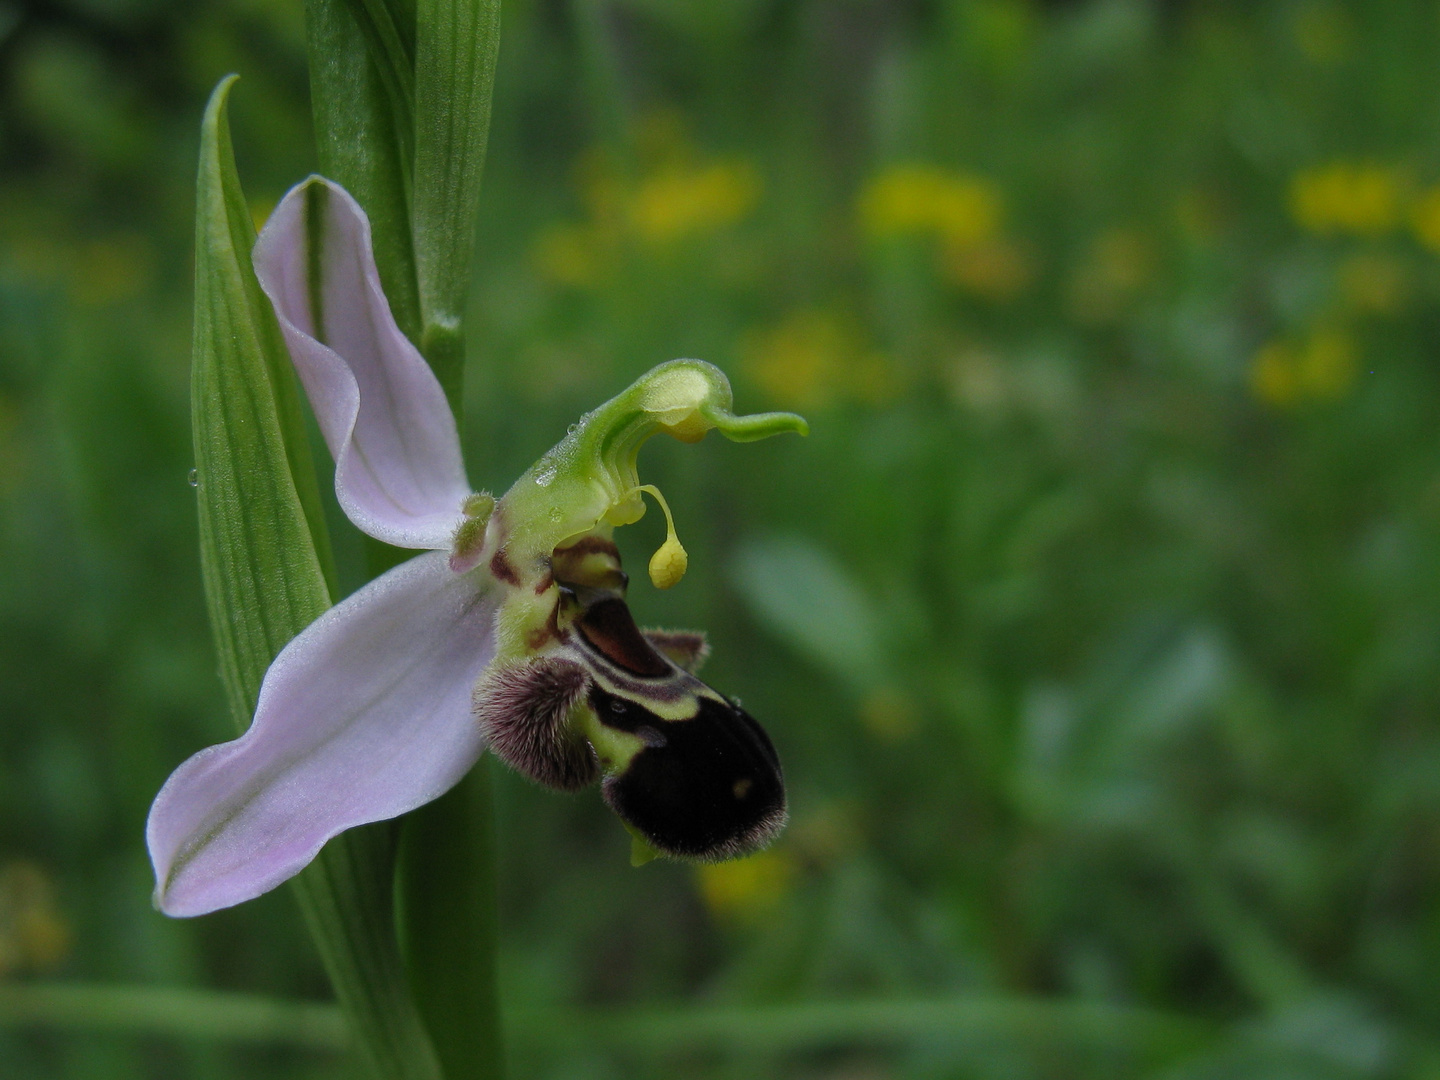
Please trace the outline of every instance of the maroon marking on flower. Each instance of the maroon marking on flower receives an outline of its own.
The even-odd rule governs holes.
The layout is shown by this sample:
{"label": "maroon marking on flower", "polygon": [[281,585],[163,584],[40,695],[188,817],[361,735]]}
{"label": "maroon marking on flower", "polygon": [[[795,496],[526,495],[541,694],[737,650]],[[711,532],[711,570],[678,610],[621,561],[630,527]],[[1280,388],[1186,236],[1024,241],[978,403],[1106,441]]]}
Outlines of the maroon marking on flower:
{"label": "maroon marking on flower", "polygon": [[497,550],[490,563],[490,572],[497,579],[517,588],[520,583],[520,578],[518,573],[510,562],[504,549]]}

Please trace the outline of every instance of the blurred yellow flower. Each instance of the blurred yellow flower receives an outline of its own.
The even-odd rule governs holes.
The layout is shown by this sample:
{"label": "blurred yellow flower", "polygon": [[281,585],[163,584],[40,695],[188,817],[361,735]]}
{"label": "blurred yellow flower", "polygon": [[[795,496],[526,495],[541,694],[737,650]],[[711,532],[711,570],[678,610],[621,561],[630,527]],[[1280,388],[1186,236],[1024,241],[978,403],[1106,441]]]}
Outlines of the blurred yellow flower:
{"label": "blurred yellow flower", "polygon": [[533,266],[547,281],[568,286],[595,287],[605,282],[607,271],[641,249],[671,249],[686,241],[717,232],[741,222],[753,213],[763,192],[760,174],[754,163],[742,158],[706,158],[685,136],[682,120],[669,113],[642,121],[636,137],[640,145],[641,169],[633,176],[604,147],[588,150],[577,164],[577,181],[586,211],[585,221],[552,223],[540,232],[531,251]]}
{"label": "blurred yellow flower", "polygon": [[740,344],[742,370],[778,404],[816,408],[845,396],[877,404],[895,396],[902,387],[889,360],[864,346],[860,333],[851,321],[821,309],[803,309],[789,315],[778,324],[748,334]]}
{"label": "blurred yellow flower", "polygon": [[1356,342],[1348,332],[1334,327],[1314,330],[1302,344],[1279,339],[1262,347],[1252,360],[1250,375],[1251,388],[1259,399],[1278,407],[1293,407],[1307,400],[1331,400],[1343,396],[1352,386],[1357,372],[1358,350]]}
{"label": "blurred yellow flower", "polygon": [[791,891],[798,876],[798,864],[783,848],[771,848],[746,858],[720,863],[698,865],[696,871],[700,893],[708,909],[718,917],[748,920],[768,913]]}
{"label": "blurred yellow flower", "polygon": [[1362,253],[1348,257],[1337,267],[1336,278],[1339,293],[1349,307],[1360,312],[1381,315],[1395,314],[1403,307],[1410,294],[1412,282],[1409,268],[1397,257],[1376,253]]}
{"label": "blurred yellow flower", "polygon": [[56,907],[53,884],[41,867],[29,861],[13,861],[0,868],[0,976],[23,972],[42,972],[54,969],[69,953],[72,933]]}
{"label": "blurred yellow flower", "polygon": [[1149,238],[1137,229],[1121,227],[1107,230],[1096,237],[1072,273],[1066,293],[1067,307],[1074,318],[1083,323],[1103,323],[1119,318],[1136,295],[1153,277],[1156,261],[1153,245]]}
{"label": "blurred yellow flower", "polygon": [[1407,184],[1404,175],[1397,169],[1375,163],[1356,163],[1336,162],[1302,171],[1293,178],[1290,190],[1290,210],[1297,223],[1307,230],[1323,235],[1342,234],[1377,236],[1393,230],[1400,222]]}
{"label": "blurred yellow flower", "polygon": [[869,235],[880,238],[912,234],[935,235],[955,246],[972,245],[998,236],[1003,218],[1003,199],[995,184],[980,176],[945,169],[925,163],[902,163],[889,166],[868,182],[859,199],[858,210],[862,226]]}
{"label": "blurred yellow flower", "polygon": [[1432,251],[1440,252],[1440,183],[1428,188],[1418,196],[1412,208],[1411,224],[1417,238],[1421,244]]}
{"label": "blurred yellow flower", "polygon": [[751,162],[740,160],[729,160],[707,164],[673,167],[642,180],[630,199],[629,213],[637,235],[644,240],[656,244],[672,243],[690,236],[720,229],[746,219],[758,203],[761,187],[758,171]]}
{"label": "blurred yellow flower", "polygon": [[593,228],[569,223],[556,223],[544,228],[536,240],[532,252],[532,259],[536,268],[545,279],[558,284],[583,287],[595,284],[604,268],[604,243]]}
{"label": "blurred yellow flower", "polygon": [[1035,276],[1034,260],[1026,251],[1010,240],[997,238],[969,245],[948,247],[941,253],[941,267],[946,277],[965,290],[991,302],[1003,303],[1015,300],[1031,285]]}

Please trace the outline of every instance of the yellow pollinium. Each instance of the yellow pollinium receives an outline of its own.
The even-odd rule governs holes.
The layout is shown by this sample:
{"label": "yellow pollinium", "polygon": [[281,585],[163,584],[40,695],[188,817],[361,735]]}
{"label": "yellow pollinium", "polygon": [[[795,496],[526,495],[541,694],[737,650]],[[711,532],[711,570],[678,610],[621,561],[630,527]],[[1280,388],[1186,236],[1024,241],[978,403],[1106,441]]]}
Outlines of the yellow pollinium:
{"label": "yellow pollinium", "polygon": [[671,512],[664,498],[653,485],[642,485],[633,491],[647,493],[659,504],[666,517],[667,527],[667,538],[648,563],[649,576],[655,587],[662,590],[671,588],[682,579],[688,566],[688,556],[677,537]]}
{"label": "yellow pollinium", "polygon": [[653,584],[660,589],[669,589],[681,580],[688,566],[688,557],[685,550],[672,533],[652,557],[648,565],[648,572]]}

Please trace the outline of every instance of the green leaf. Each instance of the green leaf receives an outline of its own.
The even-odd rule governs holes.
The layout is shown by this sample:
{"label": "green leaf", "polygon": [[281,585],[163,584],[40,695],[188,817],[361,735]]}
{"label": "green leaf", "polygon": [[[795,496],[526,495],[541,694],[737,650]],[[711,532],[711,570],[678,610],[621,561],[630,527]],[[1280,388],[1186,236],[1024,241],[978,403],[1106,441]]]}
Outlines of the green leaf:
{"label": "green leaf", "polygon": [[[290,364],[271,308],[256,280],[250,256],[255,233],[235,168],[226,112],[232,77],[220,82],[204,116],[197,194],[196,306],[192,386],[192,416],[197,468],[202,570],[223,683],[238,728],[248,726],[265,672],[274,656],[332,603],[324,565],[325,536],[317,505],[307,513],[315,485]],[[349,832],[330,843],[295,882],[300,900],[339,999],[371,1064],[381,1077],[432,1080],[441,1074],[408,990],[393,928],[393,825],[383,824]]]}
{"label": "green leaf", "polygon": [[374,251],[384,290],[397,324],[413,342],[421,339],[420,305],[411,229],[409,184],[414,111],[396,98],[381,70],[351,0],[306,0],[306,18],[313,115],[320,171],[343,186],[363,206],[371,223]]}
{"label": "green leaf", "polygon": [[192,381],[192,411],[203,576],[223,680],[231,709],[242,729],[248,725],[261,680],[272,658],[298,631],[331,605],[322,556],[328,545],[293,374],[272,310],[255,278],[250,256],[256,233],[236,175],[225,107],[234,76],[222,81],[213,94],[204,119],[197,195],[196,284]]}
{"label": "green leaf", "polygon": [[420,346],[458,413],[464,351],[462,322],[468,289],[499,39],[500,0],[417,0],[415,106],[415,160],[412,218],[423,325]]}

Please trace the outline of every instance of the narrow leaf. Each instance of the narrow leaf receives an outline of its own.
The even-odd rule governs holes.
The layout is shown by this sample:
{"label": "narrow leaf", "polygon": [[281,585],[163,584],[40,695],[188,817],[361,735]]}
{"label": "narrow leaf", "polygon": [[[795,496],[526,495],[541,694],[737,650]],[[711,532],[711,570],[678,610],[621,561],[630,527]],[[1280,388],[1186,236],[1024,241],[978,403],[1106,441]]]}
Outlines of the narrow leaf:
{"label": "narrow leaf", "polygon": [[306,17],[314,125],[321,173],[342,185],[361,204],[370,220],[376,261],[393,315],[406,336],[418,343],[421,333],[420,307],[410,218],[409,185],[413,111],[394,99],[350,0],[306,0]]}
{"label": "narrow leaf", "polygon": [[[258,285],[250,258],[255,233],[235,168],[225,108],[233,77],[217,86],[204,117],[197,195],[196,309],[192,386],[192,417],[197,465],[202,571],[223,682],[238,728],[248,726],[266,669],[285,643],[330,606],[331,593],[317,548],[325,550],[321,519],[308,517],[301,491],[314,488],[314,479],[296,481],[309,469],[292,372],[272,310]],[[330,844],[296,882],[300,900],[341,1003],[371,1064],[382,1077],[429,1080],[440,1076],[434,1054],[406,988],[392,917],[393,828],[387,824],[349,832]]]}
{"label": "narrow leaf", "polygon": [[415,111],[415,163],[412,216],[423,325],[420,345],[454,405],[458,405],[464,351],[461,326],[467,294],[499,39],[500,0],[417,0]]}
{"label": "narrow leaf", "polygon": [[[242,728],[248,724],[261,680],[272,658],[294,634],[330,605],[330,594],[316,546],[324,537],[313,471],[300,419],[294,379],[272,310],[255,279],[250,253],[255,239],[251,217],[236,176],[225,105],[234,79],[230,76],[213,93],[204,121],[197,198],[196,298],[192,384],[192,422],[196,457],[202,569],[224,684],[233,713]],[[299,491],[311,491],[315,509],[308,515]]]}

